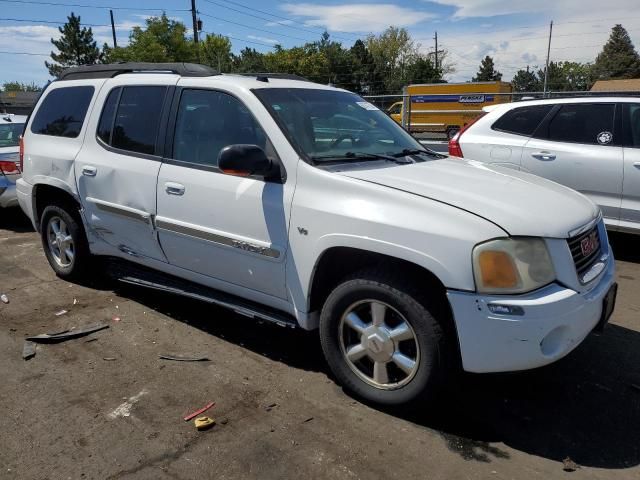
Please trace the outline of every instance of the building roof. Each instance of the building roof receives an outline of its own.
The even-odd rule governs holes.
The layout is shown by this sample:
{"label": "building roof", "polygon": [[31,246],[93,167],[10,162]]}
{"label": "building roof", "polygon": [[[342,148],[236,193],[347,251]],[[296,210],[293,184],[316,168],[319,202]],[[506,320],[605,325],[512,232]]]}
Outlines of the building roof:
{"label": "building roof", "polygon": [[591,91],[598,92],[640,92],[640,78],[635,79],[625,79],[603,80],[599,80],[592,86]]}

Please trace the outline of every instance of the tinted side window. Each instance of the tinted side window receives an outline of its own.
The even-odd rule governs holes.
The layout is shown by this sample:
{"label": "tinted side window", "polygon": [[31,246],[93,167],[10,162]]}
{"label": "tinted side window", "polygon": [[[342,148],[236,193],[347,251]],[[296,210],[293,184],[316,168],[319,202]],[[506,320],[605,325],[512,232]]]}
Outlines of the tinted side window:
{"label": "tinted side window", "polygon": [[31,124],[31,131],[36,134],[73,138],[78,136],[82,127],[94,90],[93,86],[78,86],[53,89],[46,96],[37,111]]}
{"label": "tinted side window", "polygon": [[553,141],[600,145],[614,144],[613,132],[615,104],[566,104],[561,106],[542,133],[542,137]]}
{"label": "tinted side window", "polygon": [[272,149],[264,132],[247,108],[233,96],[220,92],[208,90],[185,90],[182,94],[178,110],[173,150],[173,158],[181,161],[213,167],[217,167],[218,154],[226,146],[236,144],[252,144],[260,146],[268,155],[272,154]]}
{"label": "tinted side window", "polygon": [[97,136],[104,142],[110,145],[112,140],[111,136],[113,128],[115,112],[120,94],[122,88],[114,88],[109,94],[104,105],[97,130]]}
{"label": "tinted side window", "polygon": [[158,132],[162,107],[166,90],[165,86],[137,86],[135,87],[124,87],[120,99],[113,128],[111,145],[116,148],[146,154],[155,154],[155,148]]}
{"label": "tinted side window", "polygon": [[625,137],[624,146],[631,147],[640,148],[640,104],[624,103],[624,115],[623,119],[625,132]]}
{"label": "tinted side window", "polygon": [[492,125],[492,129],[509,133],[529,136],[533,134],[535,130],[545,117],[552,109],[554,105],[538,105],[515,108],[507,112]]}

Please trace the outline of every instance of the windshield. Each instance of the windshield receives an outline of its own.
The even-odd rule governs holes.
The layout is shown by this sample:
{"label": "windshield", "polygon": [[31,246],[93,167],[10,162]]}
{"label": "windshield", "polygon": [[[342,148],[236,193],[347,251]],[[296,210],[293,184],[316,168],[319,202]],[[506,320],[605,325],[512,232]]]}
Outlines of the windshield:
{"label": "windshield", "polygon": [[19,123],[4,123],[0,125],[0,148],[5,147],[13,147],[19,145],[19,138],[22,133],[25,124]]}
{"label": "windshield", "polygon": [[301,153],[311,160],[319,161],[326,159],[338,158],[345,161],[356,161],[365,156],[373,157],[378,156],[400,155],[409,151],[425,150],[415,139],[401,128],[387,115],[376,107],[355,94],[341,91],[313,89],[258,89],[253,91],[271,111],[273,115]]}

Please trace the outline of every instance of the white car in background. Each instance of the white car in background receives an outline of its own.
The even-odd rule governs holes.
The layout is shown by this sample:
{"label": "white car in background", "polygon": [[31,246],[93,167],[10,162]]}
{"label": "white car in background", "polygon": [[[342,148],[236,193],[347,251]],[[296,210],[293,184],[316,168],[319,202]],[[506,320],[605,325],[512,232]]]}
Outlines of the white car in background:
{"label": "white car in background", "polygon": [[22,133],[27,117],[10,114],[0,114],[0,208],[18,206],[17,195],[16,197],[15,183],[20,174],[19,167],[19,140]]}
{"label": "white car in background", "polygon": [[602,210],[608,229],[640,233],[640,97],[582,97],[574,98],[525,101],[486,107],[484,115],[461,131],[449,143],[449,154],[486,163],[505,166],[539,175],[579,191],[592,199]]}

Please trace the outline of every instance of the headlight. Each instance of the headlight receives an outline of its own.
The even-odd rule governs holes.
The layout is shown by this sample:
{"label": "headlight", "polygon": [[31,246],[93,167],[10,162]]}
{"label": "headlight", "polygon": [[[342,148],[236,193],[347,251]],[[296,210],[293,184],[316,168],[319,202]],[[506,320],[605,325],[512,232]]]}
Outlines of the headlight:
{"label": "headlight", "polygon": [[522,293],[534,290],[550,283],[555,279],[555,272],[544,240],[539,238],[526,238],[508,238],[493,240],[476,246],[473,251],[473,267],[476,286],[478,292],[503,294],[510,293]]}

